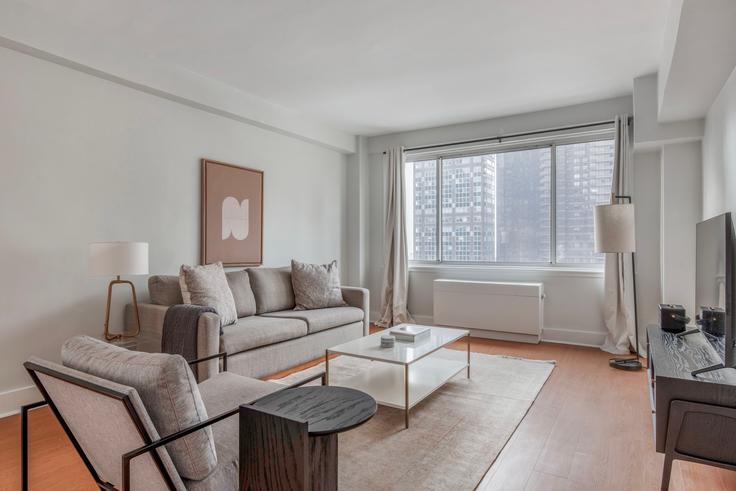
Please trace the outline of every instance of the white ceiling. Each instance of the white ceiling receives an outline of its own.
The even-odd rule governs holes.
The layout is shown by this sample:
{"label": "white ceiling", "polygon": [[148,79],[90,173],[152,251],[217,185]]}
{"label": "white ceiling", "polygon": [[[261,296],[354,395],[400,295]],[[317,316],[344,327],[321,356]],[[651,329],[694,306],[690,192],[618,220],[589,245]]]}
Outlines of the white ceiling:
{"label": "white ceiling", "polygon": [[667,0],[471,0],[450,1],[410,0],[64,0],[22,0],[26,6],[52,17],[71,42],[95,38],[93,49],[110,54],[133,55],[204,76],[356,134],[371,135],[495,117],[630,94],[634,77],[657,70],[666,15]]}

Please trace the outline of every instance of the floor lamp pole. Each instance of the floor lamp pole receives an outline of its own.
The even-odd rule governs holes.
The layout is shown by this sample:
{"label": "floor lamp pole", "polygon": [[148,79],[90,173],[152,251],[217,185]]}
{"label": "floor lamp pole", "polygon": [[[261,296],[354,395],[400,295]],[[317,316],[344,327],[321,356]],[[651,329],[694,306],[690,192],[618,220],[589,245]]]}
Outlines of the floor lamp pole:
{"label": "floor lamp pole", "polygon": [[[634,371],[642,369],[642,365],[640,360],[639,341],[637,297],[636,282],[636,271],[635,252],[631,252],[632,276],[633,296],[634,310],[635,332],[635,348],[636,358],[611,358],[609,361],[609,365],[614,368],[625,370]],[[615,199],[628,199],[629,203],[633,202],[631,196],[624,196],[616,195]]]}

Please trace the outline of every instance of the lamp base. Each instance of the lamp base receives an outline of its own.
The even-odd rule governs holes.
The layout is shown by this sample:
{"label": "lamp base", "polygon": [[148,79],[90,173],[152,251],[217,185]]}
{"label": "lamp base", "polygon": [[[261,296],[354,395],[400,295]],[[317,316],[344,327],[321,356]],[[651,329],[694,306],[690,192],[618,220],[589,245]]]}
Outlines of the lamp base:
{"label": "lamp base", "polygon": [[[140,317],[137,302],[137,297],[135,287],[131,281],[121,280],[119,275],[116,279],[111,281],[108,286],[104,330],[104,338],[109,341],[121,340],[128,338],[136,337],[140,332]],[[136,328],[135,332],[131,333],[122,332],[118,333],[111,333],[109,324],[112,295],[112,287],[117,284],[126,284],[130,286],[132,295],[132,301],[134,308],[136,323]]]}
{"label": "lamp base", "polygon": [[639,358],[610,358],[609,361],[609,366],[617,369],[629,371],[637,371],[642,369],[642,365]]}

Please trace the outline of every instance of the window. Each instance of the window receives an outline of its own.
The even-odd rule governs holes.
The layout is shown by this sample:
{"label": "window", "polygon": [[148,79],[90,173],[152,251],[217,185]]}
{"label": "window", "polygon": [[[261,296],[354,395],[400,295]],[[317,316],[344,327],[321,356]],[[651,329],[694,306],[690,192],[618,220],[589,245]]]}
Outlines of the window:
{"label": "window", "polygon": [[455,154],[410,161],[406,163],[406,213],[409,260],[418,261],[484,263],[592,265],[602,264],[603,255],[594,253],[593,224],[593,206],[609,201],[612,178],[614,143],[612,139],[583,141],[578,138],[574,142],[562,141],[534,147],[498,149],[478,154]]}

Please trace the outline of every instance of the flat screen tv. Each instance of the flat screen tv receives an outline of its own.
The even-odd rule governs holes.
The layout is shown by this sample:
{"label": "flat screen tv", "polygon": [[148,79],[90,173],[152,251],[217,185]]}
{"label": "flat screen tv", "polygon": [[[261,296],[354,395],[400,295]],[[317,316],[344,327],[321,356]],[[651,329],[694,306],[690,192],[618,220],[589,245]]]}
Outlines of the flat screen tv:
{"label": "flat screen tv", "polygon": [[[734,255],[734,231],[730,213],[725,213],[698,223],[696,229],[696,307],[699,311],[704,308],[699,322],[703,333],[718,353],[725,367],[736,367],[734,357],[734,340],[736,340],[736,317],[734,313]],[[708,322],[708,313],[720,318],[717,322]],[[696,371],[702,373],[708,369],[702,369]],[[714,365],[711,369],[721,368]]]}

